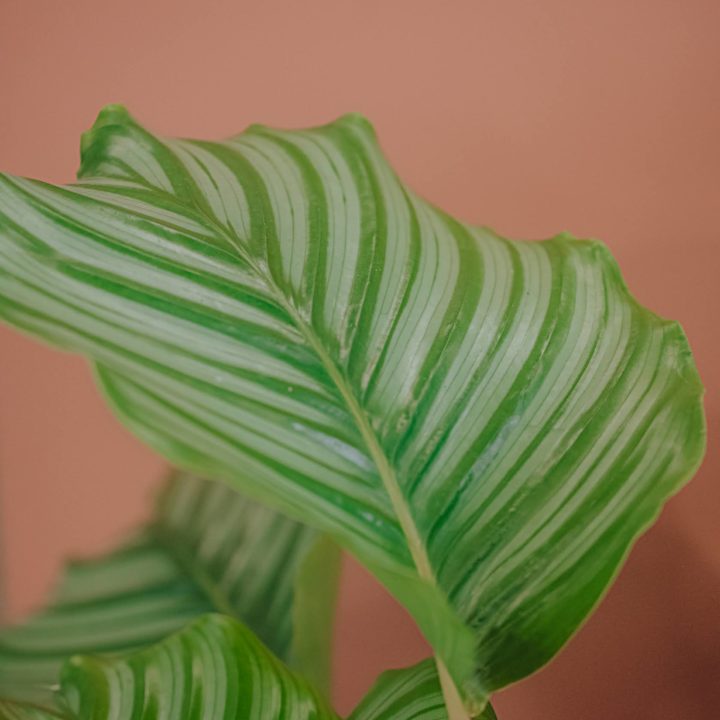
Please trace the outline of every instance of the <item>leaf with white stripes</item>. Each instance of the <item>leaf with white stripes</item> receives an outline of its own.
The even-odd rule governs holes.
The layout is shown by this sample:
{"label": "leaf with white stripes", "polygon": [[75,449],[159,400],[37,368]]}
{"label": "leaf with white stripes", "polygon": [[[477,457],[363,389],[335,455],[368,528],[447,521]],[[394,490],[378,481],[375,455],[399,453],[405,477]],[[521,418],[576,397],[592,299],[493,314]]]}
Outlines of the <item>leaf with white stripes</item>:
{"label": "leaf with white stripes", "polygon": [[[57,696],[58,704],[64,707],[63,715],[34,706],[0,702],[0,720],[51,720],[57,718],[92,720],[140,720],[158,717],[187,718],[201,717],[205,720],[260,718],[264,720],[289,720],[324,717],[340,720],[311,688],[277,661],[246,628],[226,616],[208,615],[161,643],[138,654],[129,653],[116,658],[74,657],[66,664]],[[446,720],[447,716],[435,663],[430,659],[409,668],[384,672],[368,694],[351,714],[347,720]],[[478,720],[496,720],[495,711],[488,705]]]}
{"label": "leaf with white stripes", "polygon": [[[359,705],[350,716],[348,720],[447,720],[447,713],[436,668],[431,658],[409,668],[388,671],[382,674]],[[496,720],[496,716],[489,703],[478,720]]]}
{"label": "leaf with white stripes", "polygon": [[28,703],[21,703],[0,699],[0,720],[56,720],[66,717],[55,712],[55,711]]}
{"label": "leaf with white stripes", "polygon": [[[224,616],[212,615],[199,620],[175,636],[141,653],[113,659],[75,657],[67,664],[63,674],[61,697],[73,717],[81,717],[85,720],[105,720],[111,707],[113,720],[143,720],[156,716],[178,718],[200,717],[206,720],[261,718],[265,720],[288,720],[325,717],[339,720],[309,687],[285,668],[240,624]],[[430,659],[409,668],[384,672],[368,694],[351,714],[347,720],[448,720],[435,663]],[[478,720],[497,720],[494,711],[488,705]]]}
{"label": "leaf with white stripes", "polygon": [[688,480],[701,459],[705,443],[700,384],[682,329],[647,312],[632,299],[604,246],[561,236],[537,243],[513,242],[452,219],[409,191],[388,167],[368,123],[355,115],[303,132],[254,127],[223,143],[160,139],[140,127],[123,108],[110,106],[83,139],[80,182],[62,187],[6,176],[0,178],[0,318],[28,332],[94,359],[106,394],[125,423],[176,464],[218,478],[332,535],[366,564],[408,608],[438,653],[443,686],[453,695],[445,666],[472,710],[481,709],[489,693],[535,670],[557,651],[597,603],[637,535],[655,518],[666,498]]}
{"label": "leaf with white stripes", "polygon": [[245,626],[226,616],[209,614],[158,644],[141,652],[113,658],[75,656],[64,666],[61,679],[61,697],[72,718],[87,720],[148,720],[158,718],[220,720],[339,720],[324,698],[306,681],[283,665]]}
{"label": "leaf with white stripes", "polygon": [[26,623],[0,631],[0,695],[48,704],[58,681],[60,667],[69,656],[81,653],[115,653],[154,644],[199,616],[215,611],[242,619],[278,657],[302,671],[321,691],[329,692],[330,638],[339,567],[338,549],[314,531],[247,500],[224,485],[177,473],[168,483],[160,496],[154,518],[137,536],[114,552],[95,560],[71,563],[51,607]]}

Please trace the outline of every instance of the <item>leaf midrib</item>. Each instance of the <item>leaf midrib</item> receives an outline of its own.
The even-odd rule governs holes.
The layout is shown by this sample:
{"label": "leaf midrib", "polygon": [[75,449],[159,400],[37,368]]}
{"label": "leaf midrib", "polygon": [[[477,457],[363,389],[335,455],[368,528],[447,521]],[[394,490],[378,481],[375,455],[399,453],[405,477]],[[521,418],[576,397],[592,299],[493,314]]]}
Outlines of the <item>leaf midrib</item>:
{"label": "leaf midrib", "polygon": [[[289,317],[306,342],[315,353],[346,405],[373,461],[406,540],[411,557],[419,576],[439,589],[427,552],[393,469],[372,427],[370,420],[349,386],[346,379],[337,367],[312,327],[303,318],[271,276],[264,271],[233,235],[204,209],[200,203],[194,202],[195,210],[200,217],[233,248],[259,280],[266,284],[267,289]],[[156,188],[151,189],[162,194],[169,194]],[[170,196],[177,203],[177,198]]]}
{"label": "leaf midrib", "polygon": [[393,469],[370,423],[369,419],[352,392],[343,376],[315,334],[297,314],[293,307],[286,307],[287,312],[292,315],[298,328],[317,355],[329,376],[340,393],[348,408],[376,467],[380,478],[387,493],[406,539],[411,556],[420,577],[436,584],[435,576],[425,548]]}
{"label": "leaf midrib", "polygon": [[[442,596],[447,597],[438,585],[426,550],[394,471],[372,427],[369,419],[341,373],[316,334],[285,296],[272,278],[265,276],[255,262],[243,252],[233,238],[223,231],[225,237],[274,295],[318,358],[341,395],[347,406],[376,467],[380,478],[399,522],[414,564],[420,578],[437,590]],[[443,660],[435,656],[438,675],[449,720],[470,720],[456,685]],[[203,211],[203,217],[208,217]]]}
{"label": "leaf midrib", "polygon": [[[373,429],[369,418],[353,393],[347,382],[312,327],[303,318],[271,276],[262,269],[251,255],[244,250],[240,241],[204,209],[201,203],[194,201],[195,211],[205,222],[229,244],[268,290],[295,325],[305,341],[315,353],[346,405],[371,457],[398,521],[419,578],[425,581],[443,597],[447,599],[446,593],[439,587],[426,549],[394,471]],[[465,720],[468,716],[457,688],[442,659],[436,655],[435,659],[449,720]],[[212,602],[216,597],[212,581],[200,585],[208,592]],[[169,195],[177,203],[177,198],[157,188],[151,190]]]}

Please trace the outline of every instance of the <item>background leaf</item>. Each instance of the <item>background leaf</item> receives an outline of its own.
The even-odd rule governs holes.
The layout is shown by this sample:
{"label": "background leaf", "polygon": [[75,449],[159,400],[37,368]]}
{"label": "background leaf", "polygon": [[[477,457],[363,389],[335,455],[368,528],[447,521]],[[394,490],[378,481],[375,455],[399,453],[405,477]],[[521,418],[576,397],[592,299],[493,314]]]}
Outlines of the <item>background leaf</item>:
{"label": "background leaf", "polygon": [[[163,490],[152,522],[119,550],[98,559],[70,564],[52,606],[26,623],[0,632],[0,695],[47,703],[52,696],[51,687],[57,684],[60,666],[69,656],[81,653],[111,653],[140,648],[156,643],[200,615],[218,611],[245,621],[279,658],[300,669],[321,690],[329,692],[331,630],[339,570],[339,550],[314,531],[247,500],[221,484],[176,473]],[[317,589],[313,603],[307,597]]]}
{"label": "background leaf", "polygon": [[110,106],[84,138],[80,184],[61,188],[5,176],[0,182],[0,317],[55,344],[85,353],[98,363],[99,377],[115,410],[139,435],[179,465],[229,480],[244,491],[328,532],[358,556],[410,610],[476,711],[490,692],[533,671],[557,651],[597,602],[635,538],[697,467],[705,446],[700,384],[681,328],[649,313],[632,300],[606,248],[563,235],[541,243],[512,243],[487,230],[461,224],[418,198],[400,183],[384,160],[368,123],[355,115],[307,132],[276,131],[256,126],[224,143],[158,139],[140,127],[120,107]]}
{"label": "background leaf", "polygon": [[7,701],[0,699],[0,720],[54,720],[65,717],[50,710],[26,703],[18,703],[11,701]]}
{"label": "background leaf", "polygon": [[[258,718],[266,720],[313,717],[337,718],[310,687],[287,670],[240,624],[225,616],[211,615],[198,620],[172,637],[144,651],[113,658],[76,657],[66,664],[58,697],[60,703],[71,708],[61,715],[67,719],[140,720],[147,717],[200,718],[207,720]],[[430,658],[413,667],[385,672],[347,720],[444,720],[448,718],[434,661]],[[48,720],[62,716],[54,711],[0,701],[0,720]],[[489,705],[478,720],[497,720]]]}
{"label": "background leaf", "polygon": [[211,615],[202,618],[155,646],[140,652],[116,658],[74,657],[63,669],[60,694],[73,716],[87,720],[148,720],[155,718],[226,720],[261,718],[265,720],[338,720],[319,693],[275,658],[246,627],[226,616]]}

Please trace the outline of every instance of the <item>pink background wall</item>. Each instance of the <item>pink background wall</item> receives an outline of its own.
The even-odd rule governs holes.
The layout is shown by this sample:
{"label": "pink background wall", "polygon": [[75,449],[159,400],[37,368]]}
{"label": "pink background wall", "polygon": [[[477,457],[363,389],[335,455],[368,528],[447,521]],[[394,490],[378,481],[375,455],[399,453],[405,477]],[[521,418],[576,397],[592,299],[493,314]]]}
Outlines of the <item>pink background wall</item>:
{"label": "pink background wall", "polygon": [[[604,239],[619,260],[630,286],[642,302],[685,325],[707,388],[710,447],[706,463],[695,481],[670,503],[656,528],[640,542],[618,583],[598,612],[551,666],[497,698],[501,720],[711,719],[720,705],[720,491],[717,441],[720,417],[719,259],[720,173],[720,2],[716,0],[524,0],[458,2],[314,0],[303,2],[188,1],[0,0],[0,168],[55,181],[70,181],[78,161],[78,138],[105,102],[124,102],[142,122],[162,133],[211,137],[228,135],[255,121],[285,126],[321,123],[351,109],[372,118],[389,156],[409,184],[448,211],[511,236],[539,238],[563,230]],[[0,327],[0,503],[9,610],[15,618],[39,602],[64,556],[104,548],[141,517],[162,463],[118,426],[99,400],[84,362],[52,352]],[[353,564],[348,562],[343,584],[337,640],[337,697],[340,710],[348,709],[383,668],[418,660],[427,650],[403,612]]]}

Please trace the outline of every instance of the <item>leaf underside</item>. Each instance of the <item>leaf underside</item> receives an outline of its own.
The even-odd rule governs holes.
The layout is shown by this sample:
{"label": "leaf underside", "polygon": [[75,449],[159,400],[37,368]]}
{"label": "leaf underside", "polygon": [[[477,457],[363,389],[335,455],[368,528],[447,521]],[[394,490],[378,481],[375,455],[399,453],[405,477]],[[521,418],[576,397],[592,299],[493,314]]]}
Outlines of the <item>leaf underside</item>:
{"label": "leaf underside", "polygon": [[469,708],[480,709],[490,692],[535,670],[555,653],[593,608],[638,534],[655,518],[664,500],[690,478],[704,451],[701,386],[680,326],[657,318],[632,300],[608,251],[600,244],[561,236],[535,243],[514,242],[454,220],[408,191],[386,164],[369,123],[354,115],[308,131],[279,131],[256,125],[224,143],[160,139],[143,129],[119,106],[110,106],[83,139],[80,181],[64,188],[7,176],[0,177],[0,318],[51,343],[91,357],[108,399],[129,427],[176,464],[218,478],[330,534],[365,563],[410,610],[465,695]]}
{"label": "leaf underside", "polygon": [[[329,692],[330,636],[339,567],[337,551],[327,546],[318,533],[246,499],[223,485],[178,473],[168,481],[158,501],[152,522],[121,548],[98,559],[71,563],[50,607],[23,624],[0,631],[0,697],[51,704],[62,664],[72,655],[126,652],[155,644],[203,614],[218,612],[243,620],[279,658],[297,668],[322,691]],[[303,602],[303,595],[324,585],[326,590],[311,607]],[[314,643],[308,649],[301,638],[311,631]]]}

